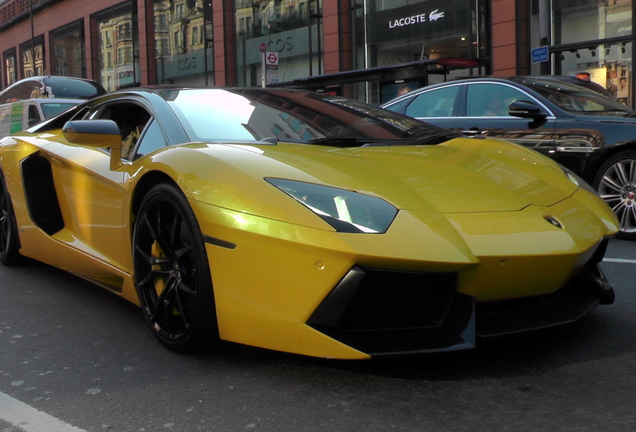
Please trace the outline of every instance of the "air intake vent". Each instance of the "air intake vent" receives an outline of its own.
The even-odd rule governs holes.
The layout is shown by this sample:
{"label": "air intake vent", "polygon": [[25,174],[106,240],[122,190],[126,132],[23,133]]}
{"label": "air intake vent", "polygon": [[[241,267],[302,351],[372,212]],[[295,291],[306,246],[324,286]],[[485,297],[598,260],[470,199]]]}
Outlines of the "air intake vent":
{"label": "air intake vent", "polygon": [[308,321],[307,324],[332,337],[365,352],[386,353],[438,350],[468,343],[460,335],[467,327],[473,318],[473,298],[456,293],[457,277],[456,273],[432,273],[397,271],[354,267],[323,302]]}

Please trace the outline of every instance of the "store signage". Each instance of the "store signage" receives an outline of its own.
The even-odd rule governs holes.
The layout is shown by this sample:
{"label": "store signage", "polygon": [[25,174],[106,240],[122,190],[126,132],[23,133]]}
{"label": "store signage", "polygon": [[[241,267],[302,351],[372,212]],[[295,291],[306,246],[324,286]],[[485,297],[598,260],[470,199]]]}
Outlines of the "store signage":
{"label": "store signage", "polygon": [[[302,28],[296,29],[270,35],[244,40],[241,49],[243,52],[242,60],[247,64],[254,64],[261,63],[262,51],[262,45],[265,45],[265,52],[274,52],[278,54],[280,58],[292,58],[308,54],[309,38],[307,27]],[[313,50],[317,53],[317,45],[316,41],[318,37],[317,26],[312,26],[311,38],[313,42]]]}
{"label": "store signage", "polygon": [[426,13],[422,14],[399,18],[400,19],[393,19],[388,22],[388,25],[390,29],[398,28],[413,25],[415,25],[427,22],[432,22],[444,18],[444,12],[440,12],[439,9],[435,9],[435,10],[427,14]]}
{"label": "store signage", "polygon": [[479,62],[475,60],[470,59],[456,58],[439,58],[437,63],[444,66],[455,67],[479,67]]}
{"label": "store signage", "polygon": [[542,46],[537,48],[532,49],[531,55],[532,59],[532,63],[548,62],[548,47],[546,46]]}

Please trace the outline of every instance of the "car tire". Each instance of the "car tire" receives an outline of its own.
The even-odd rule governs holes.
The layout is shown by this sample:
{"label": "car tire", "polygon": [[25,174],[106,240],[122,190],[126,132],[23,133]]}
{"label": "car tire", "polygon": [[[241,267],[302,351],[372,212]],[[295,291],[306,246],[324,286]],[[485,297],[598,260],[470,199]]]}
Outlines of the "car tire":
{"label": "car tire", "polygon": [[600,168],[594,182],[594,188],[612,209],[619,219],[620,230],[616,237],[632,240],[636,240],[636,151],[631,150],[619,153],[609,158]]}
{"label": "car tire", "polygon": [[19,242],[17,226],[10,195],[6,186],[6,182],[3,175],[0,175],[0,264],[7,266],[11,266],[19,264],[23,261],[23,257],[19,254]]}
{"label": "car tire", "polygon": [[133,233],[134,278],[137,292],[144,316],[156,337],[166,346],[174,351],[191,353],[208,351],[216,345],[219,339],[211,275],[203,238],[194,214],[187,200],[179,188],[172,184],[162,183],[155,186],[145,195],[137,215]]}

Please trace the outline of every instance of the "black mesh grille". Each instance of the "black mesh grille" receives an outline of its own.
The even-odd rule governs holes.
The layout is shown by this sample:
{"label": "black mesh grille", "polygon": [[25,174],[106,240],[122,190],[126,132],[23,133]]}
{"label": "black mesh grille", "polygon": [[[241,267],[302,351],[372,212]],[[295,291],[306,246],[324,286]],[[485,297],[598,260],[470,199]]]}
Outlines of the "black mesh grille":
{"label": "black mesh grille", "polygon": [[432,273],[366,269],[354,267],[315,311],[307,324],[345,344],[372,355],[382,355],[421,352],[439,351],[472,347],[474,343],[474,302],[472,297],[456,293],[457,275],[453,273]]}
{"label": "black mesh grille", "polygon": [[338,324],[338,328],[351,330],[372,329],[406,328],[439,326],[449,308],[455,294],[456,274],[438,274],[390,271],[373,269],[363,269],[365,274],[361,283]]}

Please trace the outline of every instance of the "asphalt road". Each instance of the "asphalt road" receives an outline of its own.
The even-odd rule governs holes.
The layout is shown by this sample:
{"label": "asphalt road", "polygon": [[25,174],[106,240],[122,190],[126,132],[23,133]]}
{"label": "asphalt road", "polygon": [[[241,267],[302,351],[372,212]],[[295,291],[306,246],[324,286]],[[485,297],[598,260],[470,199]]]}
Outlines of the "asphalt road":
{"label": "asphalt road", "polygon": [[200,356],[177,355],[164,349],[148,331],[138,308],[76,277],[37,263],[18,268],[0,268],[0,432],[143,431],[273,431],[445,431],[551,431],[636,431],[636,243],[613,240],[603,267],[618,295],[616,304],[599,308],[577,325],[540,335],[489,342],[472,351],[404,360],[361,362],[326,361],[228,344],[215,354]]}

